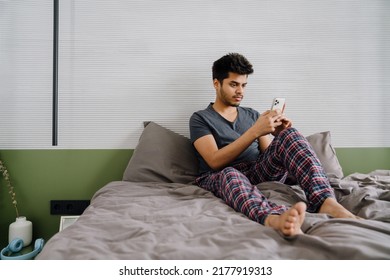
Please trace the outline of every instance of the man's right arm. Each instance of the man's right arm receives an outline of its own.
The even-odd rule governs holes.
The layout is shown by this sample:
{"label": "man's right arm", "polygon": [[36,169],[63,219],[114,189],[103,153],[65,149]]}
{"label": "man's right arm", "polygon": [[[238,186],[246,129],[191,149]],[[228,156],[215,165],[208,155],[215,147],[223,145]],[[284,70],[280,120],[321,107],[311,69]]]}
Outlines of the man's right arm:
{"label": "man's right arm", "polygon": [[205,135],[199,138],[194,142],[194,146],[200,155],[201,155],[208,165],[208,166],[214,170],[219,170],[230,164],[232,162],[246,149],[251,145],[251,143],[257,139],[257,134],[250,129],[240,137],[233,142],[223,148],[219,149],[214,138],[212,134]]}

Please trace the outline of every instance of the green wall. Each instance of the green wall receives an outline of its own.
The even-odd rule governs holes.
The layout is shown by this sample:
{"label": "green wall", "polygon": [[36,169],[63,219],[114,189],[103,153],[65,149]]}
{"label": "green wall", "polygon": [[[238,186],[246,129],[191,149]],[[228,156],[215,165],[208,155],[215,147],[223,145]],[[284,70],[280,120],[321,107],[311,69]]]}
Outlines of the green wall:
{"label": "green wall", "polygon": [[336,148],[337,157],[342,167],[345,176],[356,172],[365,173],[371,172],[376,169],[383,169],[390,170],[390,147],[386,148]]}
{"label": "green wall", "polygon": [[[129,150],[54,150],[0,150],[0,157],[7,165],[15,188],[20,214],[25,216],[33,222],[34,238],[42,237],[47,240],[58,231],[60,216],[50,214],[50,200],[90,199],[96,191],[107,183],[114,180],[120,180],[133,151]],[[336,152],[344,171],[345,175],[355,172],[367,173],[375,169],[390,169],[390,148],[337,148]],[[8,232],[8,227],[16,218],[3,180],[0,180],[0,242],[1,248],[7,244]]]}
{"label": "green wall", "polygon": [[[33,222],[33,230],[34,238],[43,237],[46,241],[59,229],[60,215],[50,215],[50,200],[66,200],[81,199],[89,200],[96,191],[108,182],[115,180],[121,180],[124,170],[132,154],[132,150],[0,150],[0,157],[6,164],[11,176],[17,197],[19,212]],[[15,220],[15,212],[13,208],[3,180],[0,180],[0,245],[7,244],[9,224]]]}

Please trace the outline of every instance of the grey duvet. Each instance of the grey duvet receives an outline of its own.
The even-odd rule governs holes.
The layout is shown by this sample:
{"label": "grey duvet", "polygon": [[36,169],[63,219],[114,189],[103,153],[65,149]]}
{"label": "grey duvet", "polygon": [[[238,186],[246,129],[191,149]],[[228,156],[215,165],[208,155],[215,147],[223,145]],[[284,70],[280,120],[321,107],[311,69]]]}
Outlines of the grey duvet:
{"label": "grey duvet", "polygon": [[[307,214],[303,227],[305,234],[292,239],[286,239],[274,230],[249,220],[246,216],[236,212],[209,192],[191,184],[169,183],[131,182],[119,181],[111,182],[96,192],[90,205],[76,222],[51,238],[36,259],[162,259],[270,259],[390,259],[390,171],[376,171],[369,174],[353,174],[342,179],[332,179],[331,183],[341,204],[365,220],[335,219],[322,214]],[[274,182],[268,182],[257,185],[272,201],[290,205],[305,198],[299,188]]]}

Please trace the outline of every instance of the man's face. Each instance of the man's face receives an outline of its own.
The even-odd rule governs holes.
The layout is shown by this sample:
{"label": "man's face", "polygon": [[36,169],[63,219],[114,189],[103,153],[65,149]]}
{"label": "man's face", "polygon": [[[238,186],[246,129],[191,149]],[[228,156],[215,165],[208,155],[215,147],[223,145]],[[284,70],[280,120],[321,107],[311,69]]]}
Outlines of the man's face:
{"label": "man's face", "polygon": [[237,107],[239,106],[244,96],[245,88],[247,84],[247,75],[242,75],[230,72],[228,78],[224,79],[222,83],[215,79],[214,81],[214,85],[216,89],[217,97],[221,102],[228,106],[232,106]]}

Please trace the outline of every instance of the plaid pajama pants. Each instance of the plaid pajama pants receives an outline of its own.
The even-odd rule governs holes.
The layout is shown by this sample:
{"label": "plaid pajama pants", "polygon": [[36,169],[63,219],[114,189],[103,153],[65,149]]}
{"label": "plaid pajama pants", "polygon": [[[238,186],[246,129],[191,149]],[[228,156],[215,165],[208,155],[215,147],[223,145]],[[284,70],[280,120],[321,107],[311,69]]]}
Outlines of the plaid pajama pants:
{"label": "plaid pajama pants", "polygon": [[213,171],[205,173],[196,179],[196,183],[201,187],[212,192],[213,194],[222,199],[231,207],[237,211],[244,214],[254,221],[264,224],[266,217],[271,214],[281,214],[287,210],[286,206],[282,205],[277,205],[269,200],[259,191],[255,185],[267,181],[278,181],[283,183],[289,174],[294,176],[306,195],[308,203],[307,212],[317,212],[325,199],[329,197],[334,197],[334,192],[330,185],[329,181],[318,159],[307,140],[294,128],[289,128],[282,131],[279,135],[275,137],[270,145],[264,152],[260,154],[257,160],[252,162],[244,162],[231,166],[227,167],[220,171]]}

